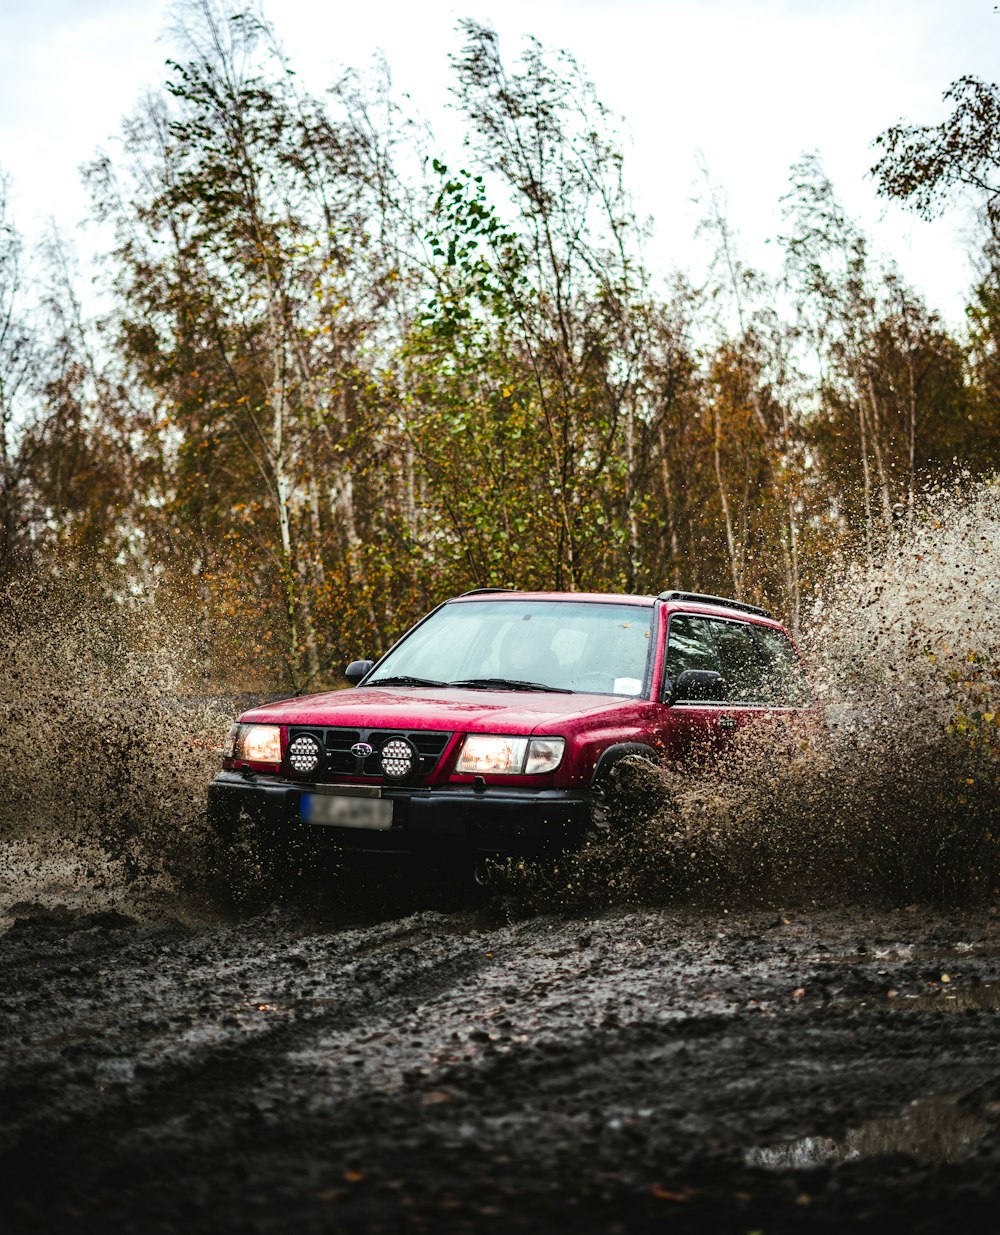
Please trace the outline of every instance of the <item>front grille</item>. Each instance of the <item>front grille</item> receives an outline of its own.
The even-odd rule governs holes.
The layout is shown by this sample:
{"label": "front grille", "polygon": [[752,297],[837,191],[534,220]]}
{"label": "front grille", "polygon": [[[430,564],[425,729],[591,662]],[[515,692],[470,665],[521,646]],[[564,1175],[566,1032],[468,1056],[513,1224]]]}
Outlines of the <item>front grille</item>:
{"label": "front grille", "polygon": [[[322,779],[323,775],[368,777],[381,780],[383,776],[379,761],[379,752],[386,741],[393,737],[403,737],[411,742],[419,754],[417,778],[427,777],[435,770],[452,735],[446,732],[415,731],[386,729],[358,729],[294,726],[289,728],[289,745],[298,735],[307,733],[319,738],[325,752],[323,767],[307,776],[309,780]],[[362,760],[351,753],[351,747],[360,742],[367,742],[373,749],[373,754]],[[296,775],[288,769],[289,775]]]}

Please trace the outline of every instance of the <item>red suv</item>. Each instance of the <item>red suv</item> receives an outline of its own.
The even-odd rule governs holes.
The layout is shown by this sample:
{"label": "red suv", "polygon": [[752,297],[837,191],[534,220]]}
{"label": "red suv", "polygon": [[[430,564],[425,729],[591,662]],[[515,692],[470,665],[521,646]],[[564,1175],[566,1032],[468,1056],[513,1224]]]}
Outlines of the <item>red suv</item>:
{"label": "red suv", "polygon": [[315,837],[345,848],[405,852],[447,846],[475,855],[553,852],[579,842],[588,822],[594,793],[620,759],[633,755],[661,762],[725,743],[741,726],[809,707],[810,693],[797,651],[780,624],[754,606],[711,596],[671,591],[655,596],[519,592],[483,589],[446,601],[415,625],[378,662],[354,661],[345,673],[356,689],[291,699],[248,710],[228,734],[222,769],[209,788],[210,816],[225,833],[245,814],[262,826],[279,847]]}

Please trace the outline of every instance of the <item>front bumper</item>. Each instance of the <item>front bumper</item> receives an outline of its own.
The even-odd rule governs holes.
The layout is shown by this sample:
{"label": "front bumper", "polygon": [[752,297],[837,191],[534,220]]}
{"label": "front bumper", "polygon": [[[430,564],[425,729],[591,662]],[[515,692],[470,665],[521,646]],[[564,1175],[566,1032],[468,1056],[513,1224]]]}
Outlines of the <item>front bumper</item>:
{"label": "front bumper", "polygon": [[479,791],[468,785],[421,788],[383,785],[381,797],[393,801],[393,827],[382,832],[305,823],[299,810],[302,794],[314,791],[316,786],[292,784],[277,777],[222,771],[215,777],[208,790],[209,818],[223,837],[231,836],[242,818],[248,818],[280,846],[284,838],[291,844],[313,842],[368,852],[415,853],[443,848],[464,849],[481,854],[533,856],[560,852],[580,844],[590,812],[589,796],[579,791],[562,789],[505,789],[492,786]]}

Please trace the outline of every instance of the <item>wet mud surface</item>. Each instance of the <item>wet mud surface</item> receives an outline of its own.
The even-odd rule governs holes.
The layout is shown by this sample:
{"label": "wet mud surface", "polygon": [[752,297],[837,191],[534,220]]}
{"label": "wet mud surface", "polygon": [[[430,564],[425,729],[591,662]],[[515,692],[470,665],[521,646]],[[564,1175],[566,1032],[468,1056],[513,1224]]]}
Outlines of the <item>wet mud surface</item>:
{"label": "wet mud surface", "polygon": [[331,897],[208,922],[37,900],[8,905],[0,947],[0,1178],[4,1180],[3,1229],[13,1232],[691,1231],[996,1230],[1000,1197],[1000,921],[991,910],[732,911],[625,909],[579,915],[513,917],[492,905],[345,914]]}

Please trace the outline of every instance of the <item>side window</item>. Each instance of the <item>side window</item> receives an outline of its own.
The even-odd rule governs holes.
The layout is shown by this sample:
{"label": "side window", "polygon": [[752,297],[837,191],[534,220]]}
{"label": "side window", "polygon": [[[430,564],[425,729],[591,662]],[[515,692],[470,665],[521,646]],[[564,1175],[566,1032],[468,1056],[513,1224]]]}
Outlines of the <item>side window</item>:
{"label": "side window", "polygon": [[670,617],[665,671],[664,698],[669,691],[670,685],[683,670],[691,669],[721,672],[710,628],[710,619],[684,614],[675,614]]}
{"label": "side window", "polygon": [[768,627],[756,626],[752,629],[765,657],[764,684],[764,701],[785,706],[803,706],[811,700],[811,690],[796,651],[785,633]]}
{"label": "side window", "polygon": [[727,682],[726,699],[733,703],[758,703],[766,701],[766,662],[763,650],[754,637],[753,628],[746,623],[713,619],[711,625],[720,671]]}
{"label": "side window", "polygon": [[687,669],[708,670],[720,673],[725,680],[725,688],[719,701],[734,704],[769,704],[781,706],[802,706],[810,701],[811,691],[795,649],[785,634],[775,629],[733,619],[727,620],[675,613],[670,619],[665,669],[664,698],[678,674]]}

